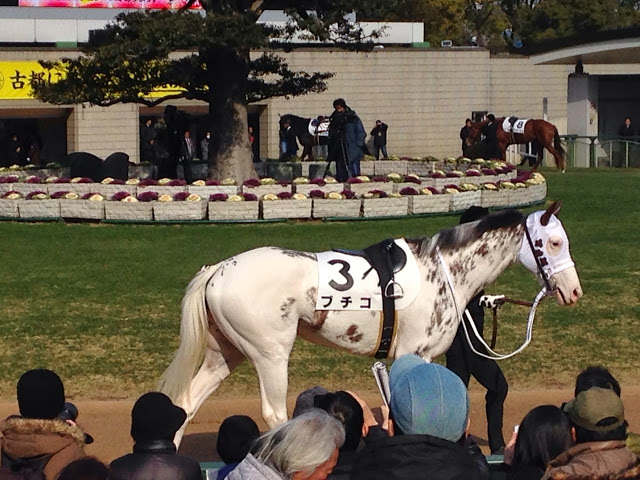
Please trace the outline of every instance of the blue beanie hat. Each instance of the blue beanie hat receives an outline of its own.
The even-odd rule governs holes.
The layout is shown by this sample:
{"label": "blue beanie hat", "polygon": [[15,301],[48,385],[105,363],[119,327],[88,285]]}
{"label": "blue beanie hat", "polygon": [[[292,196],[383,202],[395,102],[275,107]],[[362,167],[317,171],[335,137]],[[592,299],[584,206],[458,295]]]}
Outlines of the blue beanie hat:
{"label": "blue beanie hat", "polygon": [[394,362],[390,371],[390,387],[391,397],[390,408],[395,423],[404,434],[425,434],[454,442],[458,441],[463,435],[467,428],[470,406],[467,389],[458,376],[439,364],[428,363],[416,355],[403,355]]}

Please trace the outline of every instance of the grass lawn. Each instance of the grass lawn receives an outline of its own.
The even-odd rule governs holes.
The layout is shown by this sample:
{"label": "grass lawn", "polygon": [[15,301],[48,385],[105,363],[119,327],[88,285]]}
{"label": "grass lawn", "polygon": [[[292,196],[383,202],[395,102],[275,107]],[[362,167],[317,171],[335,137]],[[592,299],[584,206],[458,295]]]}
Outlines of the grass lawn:
{"label": "grass lawn", "polygon": [[[180,302],[185,286],[201,266],[260,245],[274,245],[315,252],[335,247],[360,248],[387,237],[430,235],[457,222],[457,215],[403,220],[232,225],[105,225],[52,223],[36,224],[0,222],[0,399],[14,400],[15,384],[21,373],[30,368],[44,366],[59,371],[71,396],[98,399],[132,397],[155,387],[156,381],[169,362],[178,342]],[[502,365],[512,387],[569,386],[578,370],[590,364],[604,364],[628,382],[637,383],[636,347],[640,342],[640,271],[638,259],[640,252],[640,170],[606,170],[575,170],[562,174],[548,171],[549,200],[564,199],[561,216],[569,237],[585,295],[576,308],[559,308],[554,301],[547,301],[540,307],[531,347]],[[298,341],[290,365],[291,393],[313,384],[344,388],[357,386],[359,391],[376,390],[368,368],[373,361]],[[507,270],[487,291],[530,300],[538,290],[537,282],[519,264]],[[498,350],[514,348],[523,339],[527,312],[523,307],[506,306],[500,314]],[[221,387],[218,396],[259,395],[252,367],[245,362]]]}

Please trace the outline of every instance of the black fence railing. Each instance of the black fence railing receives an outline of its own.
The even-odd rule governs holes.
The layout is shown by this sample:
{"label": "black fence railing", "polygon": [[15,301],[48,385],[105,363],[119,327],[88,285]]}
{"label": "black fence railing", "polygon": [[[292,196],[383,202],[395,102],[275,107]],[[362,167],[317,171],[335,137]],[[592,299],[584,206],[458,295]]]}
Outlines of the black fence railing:
{"label": "black fence railing", "polygon": [[562,135],[560,136],[565,143],[569,166],[585,165],[585,161],[578,161],[577,155],[588,155],[588,167],[612,167],[617,168],[640,167],[640,138],[636,138],[628,140],[616,139],[604,139],[597,136]]}

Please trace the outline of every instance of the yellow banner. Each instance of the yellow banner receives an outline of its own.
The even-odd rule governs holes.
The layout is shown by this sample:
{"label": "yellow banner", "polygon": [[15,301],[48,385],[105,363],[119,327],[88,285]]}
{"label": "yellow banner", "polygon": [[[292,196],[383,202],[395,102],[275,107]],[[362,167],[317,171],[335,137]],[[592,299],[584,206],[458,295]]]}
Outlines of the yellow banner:
{"label": "yellow banner", "polygon": [[62,78],[62,73],[51,70],[48,70],[39,65],[37,61],[0,61],[0,100],[17,99],[33,99],[33,94],[32,85],[39,83],[54,82]]}
{"label": "yellow banner", "polygon": [[[40,66],[37,61],[0,61],[0,100],[11,100],[34,99],[32,85],[38,83],[55,82],[64,77],[63,73],[53,70],[48,70]],[[157,89],[148,96],[151,98],[156,98],[181,92],[183,89],[177,86],[168,86]]]}

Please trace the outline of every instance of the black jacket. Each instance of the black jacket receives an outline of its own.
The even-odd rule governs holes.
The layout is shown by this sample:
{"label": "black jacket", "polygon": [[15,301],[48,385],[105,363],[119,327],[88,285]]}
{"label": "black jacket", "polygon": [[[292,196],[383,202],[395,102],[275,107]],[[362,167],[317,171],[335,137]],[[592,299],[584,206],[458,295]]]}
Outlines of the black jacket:
{"label": "black jacket", "polygon": [[367,445],[357,458],[353,466],[351,478],[353,480],[463,480],[481,480],[485,478],[474,459],[462,445],[427,435],[401,435],[385,438]]}
{"label": "black jacket", "polygon": [[202,480],[202,475],[199,463],[190,457],[177,454],[175,446],[170,440],[157,440],[146,442],[139,442],[134,445],[133,453],[124,456],[114,460],[110,465],[110,480]]}
{"label": "black jacket", "polygon": [[380,123],[382,124],[373,128],[370,133],[373,139],[374,146],[385,146],[387,143],[387,135],[388,125],[384,123]]}

